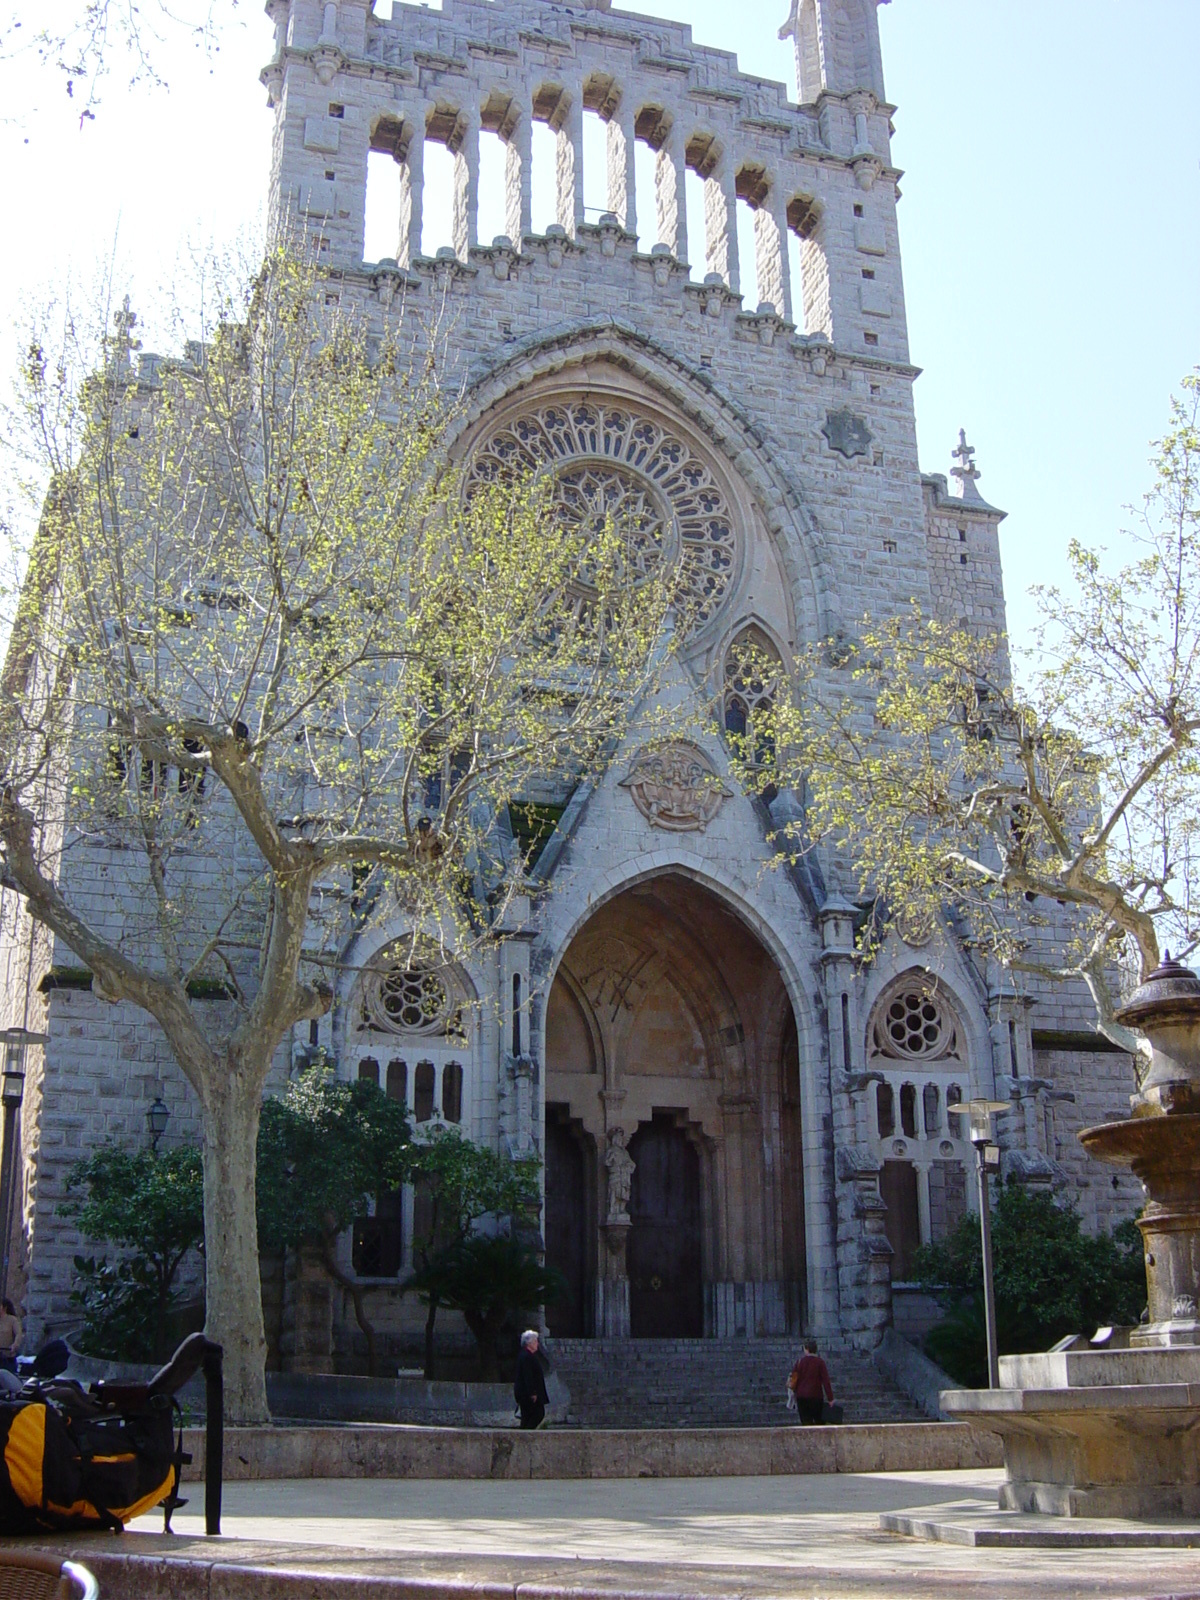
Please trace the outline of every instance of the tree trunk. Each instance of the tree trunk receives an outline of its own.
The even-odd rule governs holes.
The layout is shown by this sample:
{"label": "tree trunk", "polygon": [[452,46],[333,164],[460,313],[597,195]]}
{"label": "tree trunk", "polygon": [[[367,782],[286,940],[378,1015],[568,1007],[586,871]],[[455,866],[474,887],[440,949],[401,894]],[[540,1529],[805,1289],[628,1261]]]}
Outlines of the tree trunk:
{"label": "tree trunk", "polygon": [[269,1421],[265,1380],[266,1349],[258,1255],[256,1204],[256,1151],[262,1092],[260,1077],[237,1063],[227,1062],[219,1081],[207,1083],[203,1101],[204,1150],[203,1155],[206,1271],[206,1333],[224,1348],[225,1416],[230,1423],[255,1424]]}
{"label": "tree trunk", "polygon": [[476,1342],[480,1378],[482,1382],[495,1382],[498,1378],[497,1341],[504,1317],[497,1319],[476,1313],[464,1312],[465,1319]]}
{"label": "tree trunk", "polygon": [[323,1240],[322,1255],[323,1265],[330,1278],[351,1297],[357,1323],[365,1338],[367,1349],[368,1377],[378,1376],[377,1337],[373,1325],[366,1314],[364,1287],[341,1271],[336,1262],[336,1236]]}

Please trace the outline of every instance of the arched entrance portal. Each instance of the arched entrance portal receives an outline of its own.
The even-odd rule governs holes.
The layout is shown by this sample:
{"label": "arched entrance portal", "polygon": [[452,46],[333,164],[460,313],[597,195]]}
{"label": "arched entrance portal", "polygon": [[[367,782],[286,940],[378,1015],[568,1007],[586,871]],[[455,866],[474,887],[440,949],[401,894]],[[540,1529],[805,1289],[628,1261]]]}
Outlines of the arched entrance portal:
{"label": "arched entrance portal", "polygon": [[549,997],[546,1021],[547,1191],[545,1230],[548,1260],[579,1287],[576,1315],[554,1312],[550,1320],[592,1334],[677,1337],[797,1332],[806,1313],[799,1035],[782,977],[770,954],[743,920],[712,892],[681,874],[667,873],[639,884],[606,903],[577,934],[564,956]]}

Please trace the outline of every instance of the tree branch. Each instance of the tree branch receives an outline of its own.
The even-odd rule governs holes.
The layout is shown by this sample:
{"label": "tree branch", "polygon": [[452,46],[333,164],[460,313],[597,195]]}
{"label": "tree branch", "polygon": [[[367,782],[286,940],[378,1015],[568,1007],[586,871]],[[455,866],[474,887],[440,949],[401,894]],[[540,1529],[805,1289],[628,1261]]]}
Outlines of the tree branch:
{"label": "tree branch", "polygon": [[85,923],[64,898],[54,881],[44,873],[38,861],[34,838],[36,825],[33,813],[20,804],[9,789],[0,800],[0,847],[3,851],[2,871],[5,884],[23,896],[31,915],[64,941],[93,973],[94,993],[111,1002],[129,1001],[149,1012],[161,1024],[193,1086],[198,1087],[197,1074],[209,1067],[213,1059],[210,1047],[191,1012],[186,993],[177,978],[164,978],[140,968]]}

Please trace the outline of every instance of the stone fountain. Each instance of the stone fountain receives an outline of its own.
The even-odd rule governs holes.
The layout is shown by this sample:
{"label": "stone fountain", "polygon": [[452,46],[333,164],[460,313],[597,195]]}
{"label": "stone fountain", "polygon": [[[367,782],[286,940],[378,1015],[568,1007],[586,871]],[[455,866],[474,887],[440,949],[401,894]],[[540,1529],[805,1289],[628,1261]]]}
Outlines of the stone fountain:
{"label": "stone fountain", "polygon": [[1091,1154],[1110,1164],[1130,1167],[1146,1188],[1148,1203],[1138,1224],[1144,1236],[1150,1320],[1108,1348],[1074,1348],[1077,1340],[1048,1353],[1001,1358],[999,1390],[951,1391],[942,1395],[944,1411],[1003,1437],[1007,1479],[1000,1492],[1001,1508],[1054,1515],[1147,1520],[1200,1516],[1200,1114],[1200,979],[1168,957],[1120,1011],[1117,1019],[1145,1034],[1154,1049],[1149,1071],[1131,1102],[1131,1118],[1083,1131],[1079,1138]]}

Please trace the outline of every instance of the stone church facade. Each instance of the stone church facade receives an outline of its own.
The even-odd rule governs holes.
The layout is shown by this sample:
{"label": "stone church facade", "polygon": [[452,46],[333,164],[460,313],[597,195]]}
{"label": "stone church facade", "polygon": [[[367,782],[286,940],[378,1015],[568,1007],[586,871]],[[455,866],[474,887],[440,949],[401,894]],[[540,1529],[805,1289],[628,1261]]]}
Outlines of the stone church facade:
{"label": "stone church facade", "polygon": [[[367,0],[269,0],[276,50],[263,75],[275,128],[270,194],[273,227],[298,227],[345,295],[419,344],[440,324],[466,398],[454,452],[474,472],[517,455],[556,472],[581,506],[636,504],[677,560],[702,620],[681,648],[680,675],[721,690],[727,729],[746,730],[770,684],[744,682],[736,656],[747,637],[784,666],[799,648],[916,601],[943,618],[1004,626],[998,511],[983,500],[965,439],[951,485],[919,467],[892,161],[875,0],[797,0],[786,28],[796,43],[800,104],[676,24],[611,9],[606,0],[445,0],[441,11],[396,2],[388,20]],[[439,1123],[546,1162],[545,1248],[573,1291],[549,1322],[558,1334],[699,1337],[812,1332],[869,1348],[899,1311],[913,1252],[973,1205],[973,1154],[948,1106],[978,1094],[1012,1101],[1000,1128],[1007,1172],[1071,1196],[1094,1227],[1128,1214],[1141,1191],[1086,1158],[1075,1131],[1122,1109],[1131,1084],[1128,1059],[1103,1047],[1083,991],[1024,988],[972,956],[952,929],[900,926],[871,966],[855,959],[853,905],[823,866],[778,867],[769,838],[794,801],[745,795],[732,778],[721,728],[669,746],[625,750],[601,783],[532,797],[551,826],[506,942],[433,978],[393,957],[408,931],[401,917],[346,934],[343,978],[330,1016],[298,1034],[280,1077],[323,1046],[344,1076],[370,1076],[411,1107],[418,1128]],[[146,1106],[164,1100],[173,1140],[196,1128],[190,1094],[151,1023],[92,995],[67,954],[24,937],[5,949],[10,1012],[33,978],[35,1024],[48,1034],[27,1098],[20,1228],[32,1332],[68,1327],[73,1235],[57,1214],[67,1169],[102,1135],[144,1139]],[[346,1262],[363,1276],[394,1278],[410,1261],[413,1195],[345,1241]],[[364,262],[368,171],[393,163],[395,257]],[[506,232],[479,239],[483,141],[498,141]],[[453,174],[452,239],[430,248],[426,179],[435,161]],[[535,153],[552,138],[556,223],[534,232]],[[120,862],[73,857],[82,893],[120,893]],[[585,157],[602,148],[607,209],[584,207]],[[737,217],[748,209],[757,303],[745,298]],[[334,1304],[330,1334],[340,1348],[352,1319]],[[651,153],[653,184],[638,184],[639,145]]]}

